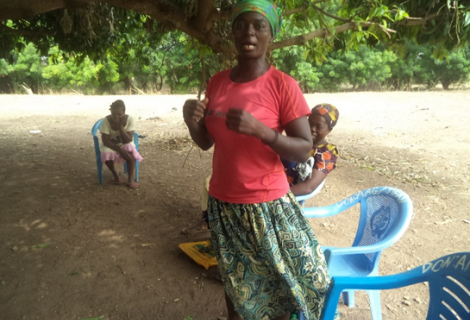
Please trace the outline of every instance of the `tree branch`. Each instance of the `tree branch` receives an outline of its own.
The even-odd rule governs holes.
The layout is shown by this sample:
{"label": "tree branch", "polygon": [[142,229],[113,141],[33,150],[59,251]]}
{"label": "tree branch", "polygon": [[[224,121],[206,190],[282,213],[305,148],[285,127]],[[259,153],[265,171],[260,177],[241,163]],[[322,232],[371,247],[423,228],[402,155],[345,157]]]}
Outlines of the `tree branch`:
{"label": "tree branch", "polygon": [[[271,50],[279,49],[285,47],[295,45],[303,45],[314,38],[323,37],[330,33],[326,28],[322,28],[314,31],[310,33],[298,36],[288,39],[273,43],[270,47]],[[336,33],[341,33],[353,29],[358,27],[355,23],[349,22],[334,28]]]}
{"label": "tree branch", "polygon": [[189,24],[189,22],[186,18],[185,14],[172,5],[170,2],[162,0],[141,0],[137,1],[121,0],[79,0],[81,1],[90,3],[93,2],[100,2],[145,14],[150,16],[157,21],[171,24],[177,29],[196,39],[200,42],[212,46],[214,42],[219,40],[215,37],[208,37],[205,32],[201,32],[200,30]]}
{"label": "tree branch", "polygon": [[434,12],[434,13],[426,15],[424,18],[416,17],[407,17],[403,18],[406,19],[399,22],[398,21],[398,25],[410,26],[425,25],[427,22],[428,21],[433,19],[439,16],[439,12]]}
{"label": "tree branch", "polygon": [[197,14],[194,25],[197,28],[202,32],[205,33],[213,27],[213,21],[210,15],[214,15],[217,10],[216,11],[215,5],[215,1],[213,0],[199,0],[198,3],[198,9]]}
{"label": "tree branch", "polygon": [[306,10],[307,8],[307,6],[304,6],[300,7],[290,10],[283,11],[282,14],[283,17],[292,15],[293,14],[300,13]]}
{"label": "tree branch", "polygon": [[[323,28],[314,31],[310,33],[302,35],[288,39],[273,43],[269,49],[274,50],[289,46],[296,45],[304,45],[309,41],[319,37],[324,37],[332,33],[327,29]],[[358,25],[352,22],[349,22],[333,28],[336,34],[348,31],[348,30],[357,29]],[[360,25],[366,27],[375,26],[382,29],[387,33],[395,33],[396,31],[392,29],[385,28],[379,24],[368,22],[361,22]]]}
{"label": "tree branch", "polygon": [[[219,48],[221,40],[215,34],[208,32],[212,27],[210,15],[216,11],[215,7],[208,11],[202,10],[200,18],[207,18],[206,23],[202,22],[204,27],[200,29],[197,28],[186,19],[186,14],[174,6],[170,1],[162,0],[141,0],[137,1],[123,0],[14,0],[0,0],[0,21],[8,19],[24,19],[29,20],[36,15],[48,12],[54,10],[75,7],[78,5],[86,5],[94,2],[103,3],[148,15],[157,21],[172,25],[177,29],[187,34],[202,43],[210,46],[213,48]],[[207,3],[214,2],[214,0],[208,0]]]}
{"label": "tree branch", "polygon": [[218,12],[214,14],[213,19],[216,20],[222,20],[220,21],[226,20],[230,20],[231,18],[231,11],[216,11]]}
{"label": "tree branch", "polygon": [[[213,30],[214,21],[230,19],[231,12],[218,10],[215,6],[215,0],[199,0],[197,15],[192,19],[188,19],[184,10],[179,9],[169,0],[0,0],[0,21],[21,19],[30,20],[36,15],[59,9],[75,8],[93,3],[103,3],[148,15],[157,21],[171,25],[203,44],[210,46],[214,52],[236,53],[233,46],[228,39],[223,38]],[[396,31],[385,27],[377,23],[363,22],[358,24],[331,14],[316,5],[328,0],[316,0],[309,4],[318,12],[331,18],[345,23],[330,29],[333,33],[340,33],[348,30],[355,29],[359,26],[367,27],[376,26],[389,36]],[[322,28],[309,33],[274,43],[270,46],[271,50],[293,45],[302,45],[315,38],[331,35],[328,29]],[[443,10],[427,14],[422,18],[406,18],[395,25],[407,26],[425,25],[427,21],[443,15]],[[283,12],[287,16],[304,11],[308,8],[304,6]]]}
{"label": "tree branch", "polygon": [[0,0],[0,21],[4,21],[8,19],[16,20],[18,19],[31,20],[35,16],[39,14],[44,13],[55,10],[65,8],[73,8],[79,6],[80,1],[70,0],[47,0],[43,1],[33,0],[17,0],[13,1],[9,0]]}
{"label": "tree branch", "polygon": [[351,20],[346,19],[330,14],[319,7],[313,4],[312,3],[312,7],[316,10],[329,17],[333,19],[338,20],[344,22],[350,22]]}

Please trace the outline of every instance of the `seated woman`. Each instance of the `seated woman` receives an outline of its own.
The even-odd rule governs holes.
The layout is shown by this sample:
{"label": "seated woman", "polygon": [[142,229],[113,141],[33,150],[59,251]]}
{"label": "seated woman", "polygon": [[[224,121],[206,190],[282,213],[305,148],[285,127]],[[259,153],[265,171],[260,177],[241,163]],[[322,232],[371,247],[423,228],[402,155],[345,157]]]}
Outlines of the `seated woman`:
{"label": "seated woman", "polygon": [[326,137],[333,129],[337,123],[339,116],[339,111],[333,105],[327,104],[320,104],[311,109],[311,113],[309,117],[309,123],[313,142],[313,146],[311,152],[309,160],[305,163],[300,164],[283,159],[282,160],[290,186],[292,193],[297,196],[311,193],[324,181],[328,173],[335,169],[338,156],[338,151],[336,146],[327,142]]}
{"label": "seated woman", "polygon": [[102,139],[102,145],[100,145],[101,156],[101,160],[109,169],[113,175],[113,184],[122,184],[114,165],[116,163],[120,164],[127,163],[128,175],[128,187],[135,190],[138,186],[134,179],[135,165],[135,161],[139,162],[143,160],[139,153],[136,149],[133,141],[134,133],[134,121],[132,117],[125,114],[125,103],[121,100],[117,100],[112,103],[110,108],[111,114],[104,118],[100,128]]}

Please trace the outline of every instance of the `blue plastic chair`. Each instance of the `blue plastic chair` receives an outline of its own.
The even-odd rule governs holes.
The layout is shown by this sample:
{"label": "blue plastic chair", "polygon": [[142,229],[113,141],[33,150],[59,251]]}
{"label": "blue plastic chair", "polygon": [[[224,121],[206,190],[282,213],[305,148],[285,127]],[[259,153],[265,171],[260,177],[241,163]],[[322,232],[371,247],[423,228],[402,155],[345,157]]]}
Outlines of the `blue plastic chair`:
{"label": "blue plastic chair", "polygon": [[310,193],[309,194],[296,196],[296,200],[303,206],[304,206],[306,200],[307,200],[318,194],[322,189],[325,183],[326,179],[326,177],[317,187],[315,190]]}
{"label": "blue plastic chair", "polygon": [[[97,135],[98,131],[101,126],[103,119],[99,119],[94,125],[91,131],[93,138],[95,150],[97,169],[98,173],[99,183],[101,184],[103,183],[102,172],[103,164],[101,161],[101,153],[99,147],[99,139]],[[138,134],[134,131],[134,136],[133,141],[135,145],[136,150],[139,151],[139,149]],[[135,179],[138,183],[139,171],[139,162],[135,161]],[[124,174],[127,174],[127,163],[125,163],[124,166]]]}
{"label": "blue plastic chair", "polygon": [[[307,207],[303,209],[307,218],[318,218],[329,217],[340,213],[358,204],[360,205],[360,215],[358,229],[352,246],[343,248],[329,247],[322,246],[328,265],[330,277],[357,277],[361,278],[378,275],[379,259],[383,250],[391,246],[404,234],[410,223],[413,211],[412,201],[406,193],[398,189],[389,187],[375,187],[357,193],[336,204],[324,207]],[[366,290],[369,296],[373,320],[382,320],[380,297],[379,291]],[[343,302],[350,307],[354,307],[354,290],[344,290],[343,295]],[[298,319],[303,319],[301,314]]]}
{"label": "blue plastic chair", "polygon": [[429,287],[429,305],[426,320],[439,320],[443,319],[450,320],[454,319],[459,320],[470,319],[470,252],[460,252],[441,257],[409,271],[397,274],[384,276],[364,277],[333,277],[327,296],[321,319],[326,320],[330,320],[334,319],[335,311],[337,307],[341,292],[353,290],[386,290],[399,288],[424,282],[427,282]]}

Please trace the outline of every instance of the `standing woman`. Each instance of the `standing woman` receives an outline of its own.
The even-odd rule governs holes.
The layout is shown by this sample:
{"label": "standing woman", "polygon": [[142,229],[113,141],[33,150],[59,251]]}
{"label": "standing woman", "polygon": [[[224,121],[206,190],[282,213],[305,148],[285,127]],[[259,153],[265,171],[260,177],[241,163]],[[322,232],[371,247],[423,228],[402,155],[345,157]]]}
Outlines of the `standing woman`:
{"label": "standing woman", "polygon": [[192,138],[205,151],[214,145],[213,172],[209,187],[208,214],[213,246],[217,254],[218,265],[224,285],[229,320],[287,320],[294,311],[301,310],[308,320],[319,319],[329,281],[326,263],[320,246],[294,195],[290,192],[280,157],[293,161],[304,162],[308,159],[312,141],[307,117],[310,111],[299,87],[294,79],[266,63],[266,53],[269,45],[279,31],[281,23],[280,11],[269,0],[245,0],[237,3],[232,16],[232,38],[238,54],[238,66],[215,74],[209,82],[204,101],[187,100],[183,108],[183,116]]}

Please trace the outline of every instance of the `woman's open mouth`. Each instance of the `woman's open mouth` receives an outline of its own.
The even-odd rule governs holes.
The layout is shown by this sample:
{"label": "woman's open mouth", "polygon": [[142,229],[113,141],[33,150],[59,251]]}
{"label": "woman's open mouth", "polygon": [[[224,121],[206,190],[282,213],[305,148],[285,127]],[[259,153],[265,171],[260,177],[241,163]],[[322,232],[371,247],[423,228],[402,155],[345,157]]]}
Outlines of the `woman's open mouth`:
{"label": "woman's open mouth", "polygon": [[246,43],[242,45],[242,48],[246,50],[251,50],[255,48],[255,45],[250,43]]}

